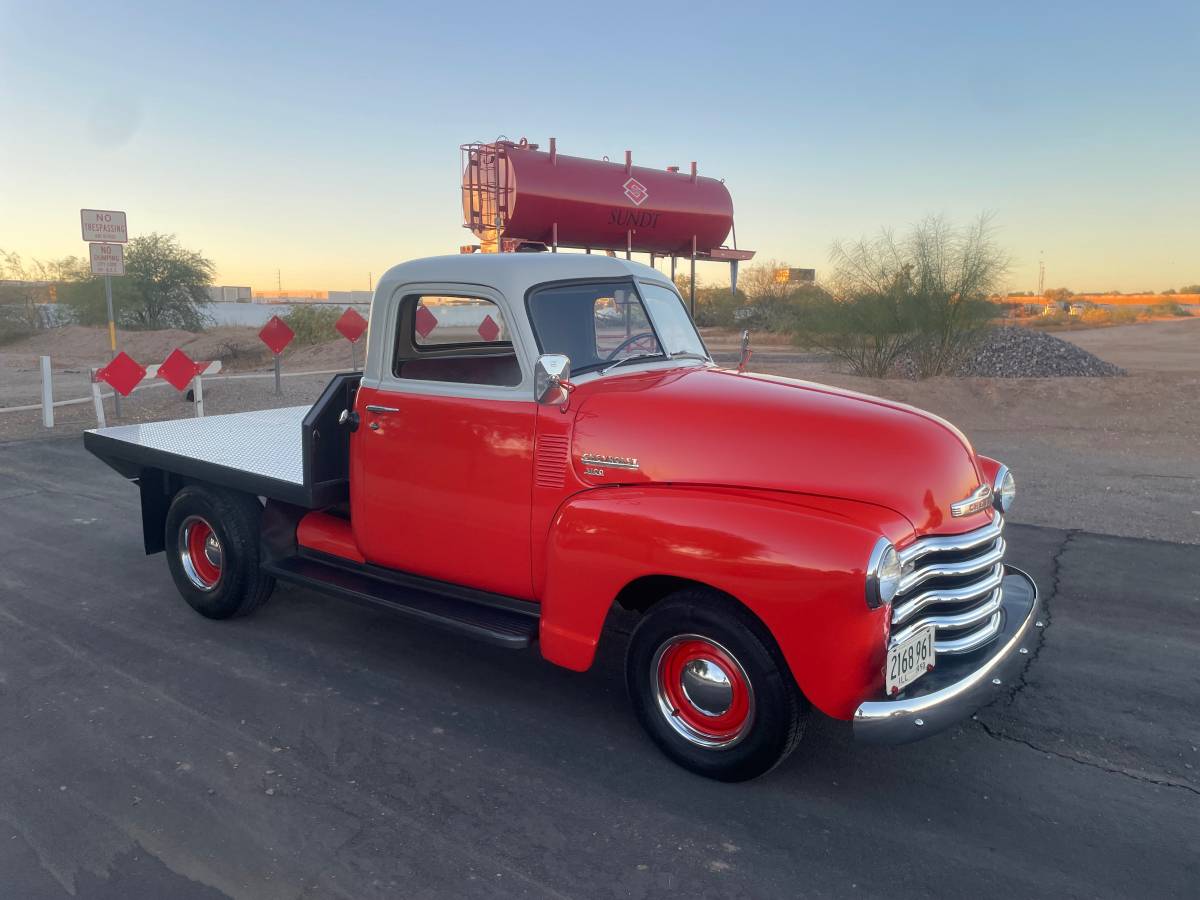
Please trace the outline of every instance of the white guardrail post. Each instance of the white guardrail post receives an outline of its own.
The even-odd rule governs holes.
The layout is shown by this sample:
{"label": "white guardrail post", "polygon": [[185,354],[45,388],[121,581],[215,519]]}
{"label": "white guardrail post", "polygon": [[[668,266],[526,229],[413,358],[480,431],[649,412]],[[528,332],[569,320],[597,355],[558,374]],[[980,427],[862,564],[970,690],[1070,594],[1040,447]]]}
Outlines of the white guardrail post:
{"label": "white guardrail post", "polygon": [[54,409],[52,379],[51,358],[47,356],[40,356],[42,401],[42,417],[44,428],[54,428]]}
{"label": "white guardrail post", "polygon": [[98,368],[91,368],[90,374],[92,398],[96,415],[98,427],[102,428],[106,427],[106,420],[100,384],[96,376]]}
{"label": "white guardrail post", "polygon": [[204,407],[202,377],[202,373],[197,372],[193,380],[193,388],[195,412],[196,417],[204,417]]}
{"label": "white guardrail post", "polygon": [[215,375],[221,372],[222,368],[222,364],[220,360],[208,362],[203,369],[198,371],[193,380],[193,391],[196,417],[204,417],[204,406],[202,376],[207,375]]}

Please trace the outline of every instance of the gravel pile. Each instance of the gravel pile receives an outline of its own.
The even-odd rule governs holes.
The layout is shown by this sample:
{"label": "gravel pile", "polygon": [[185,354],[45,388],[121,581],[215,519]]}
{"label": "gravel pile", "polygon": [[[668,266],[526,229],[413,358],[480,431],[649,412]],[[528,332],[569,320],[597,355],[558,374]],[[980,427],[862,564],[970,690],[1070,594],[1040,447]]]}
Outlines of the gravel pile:
{"label": "gravel pile", "polygon": [[1124,369],[1103,360],[1072,343],[1030,328],[1007,326],[992,329],[954,373],[961,376],[998,377],[1106,377],[1125,375]]}
{"label": "gravel pile", "polygon": [[[1031,377],[1107,377],[1126,375],[1125,371],[1116,365],[1104,361],[1076,345],[1032,328],[1005,326],[991,329],[952,373],[957,376],[1010,378]],[[915,377],[915,366],[910,358],[900,358],[895,370],[904,377]]]}

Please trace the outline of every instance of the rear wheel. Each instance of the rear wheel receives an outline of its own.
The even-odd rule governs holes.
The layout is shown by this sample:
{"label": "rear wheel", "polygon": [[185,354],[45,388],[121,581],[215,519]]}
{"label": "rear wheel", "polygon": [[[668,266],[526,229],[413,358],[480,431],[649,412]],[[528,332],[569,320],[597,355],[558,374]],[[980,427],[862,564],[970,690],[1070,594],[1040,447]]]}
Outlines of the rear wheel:
{"label": "rear wheel", "polygon": [[800,739],[804,722],[805,704],[772,640],[759,621],[731,599],[712,591],[699,589],[680,591],[651,608],[634,631],[626,659],[627,683],[636,714],[652,740],[673,760],[697,774],[724,781],[745,781],[771,770],[790,754]]}
{"label": "rear wheel", "polygon": [[189,485],[175,495],[166,517],[164,542],[170,571],[180,593],[193,609],[206,617],[220,619],[250,614],[268,598],[274,587],[274,579],[262,572],[259,565],[259,543],[261,508],[257,499],[248,495],[204,485]]}

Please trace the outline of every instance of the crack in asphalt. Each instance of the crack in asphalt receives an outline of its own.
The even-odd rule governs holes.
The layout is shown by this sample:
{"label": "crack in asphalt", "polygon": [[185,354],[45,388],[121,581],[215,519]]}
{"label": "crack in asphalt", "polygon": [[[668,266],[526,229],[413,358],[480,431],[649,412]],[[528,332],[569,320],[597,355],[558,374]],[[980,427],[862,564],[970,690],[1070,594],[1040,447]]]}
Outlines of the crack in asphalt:
{"label": "crack in asphalt", "polygon": [[[1005,706],[1014,704],[1017,697],[1029,684],[1027,676],[1046,643],[1046,636],[1052,622],[1051,601],[1057,599],[1062,575],[1062,560],[1073,540],[1083,532],[1077,529],[1071,529],[1066,532],[1051,561],[1051,580],[1046,594],[1043,598],[1039,618],[1043,625],[1037,645],[1032,651],[1014,686],[1007,693]],[[1040,746],[1029,740],[1012,736],[990,726],[976,715],[971,718],[986,735],[996,740],[1019,744],[1038,752],[1106,773],[1120,775],[1139,782],[1178,789],[1200,796],[1200,790],[1186,783],[1154,778],[1124,769],[1109,767],[1059,751]]]}
{"label": "crack in asphalt", "polygon": [[1200,797],[1200,789],[1184,783],[1168,780],[1154,778],[1124,769],[1110,767],[1058,751],[1040,746],[1028,740],[1016,737],[994,730],[981,720],[976,719],[977,723],[988,736],[994,739],[1019,744],[1038,752],[1110,774],[1120,775],[1139,782],[1184,790]]}
{"label": "crack in asphalt", "polygon": [[[1012,687],[1008,689],[1004,697],[1005,708],[1015,703],[1017,697],[1028,685],[1028,674],[1041,653],[1046,643],[1046,636],[1052,622],[1052,600],[1057,598],[1061,579],[1062,559],[1070,544],[1081,532],[1075,528],[1066,532],[1051,561],[1051,579],[1047,590],[1041,597],[1041,607],[1036,621],[1034,630],[1038,633],[1035,645],[1031,651],[1026,664],[1021,670]],[[1036,627],[1036,622],[1041,622],[1043,627]]]}

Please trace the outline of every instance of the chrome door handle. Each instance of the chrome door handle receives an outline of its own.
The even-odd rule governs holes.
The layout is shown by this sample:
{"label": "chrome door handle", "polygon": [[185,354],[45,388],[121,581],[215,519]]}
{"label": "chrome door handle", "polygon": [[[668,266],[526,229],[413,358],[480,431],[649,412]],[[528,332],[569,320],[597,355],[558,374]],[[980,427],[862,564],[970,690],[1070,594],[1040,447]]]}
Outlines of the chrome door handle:
{"label": "chrome door handle", "polygon": [[368,412],[385,414],[388,413],[396,413],[400,412],[399,408],[370,404],[365,407]]}

